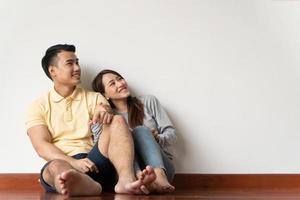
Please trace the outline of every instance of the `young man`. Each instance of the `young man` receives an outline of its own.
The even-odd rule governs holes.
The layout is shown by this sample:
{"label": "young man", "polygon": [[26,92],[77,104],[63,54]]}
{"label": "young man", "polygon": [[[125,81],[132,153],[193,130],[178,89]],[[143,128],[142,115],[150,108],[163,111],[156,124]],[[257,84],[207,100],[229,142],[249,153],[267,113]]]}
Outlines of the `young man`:
{"label": "young man", "polygon": [[[57,192],[69,196],[82,196],[99,195],[103,188],[114,186],[115,192],[119,193],[138,194],[142,191],[147,192],[144,185],[145,183],[153,181],[148,175],[153,173],[151,169],[144,172],[137,181],[133,170],[134,148],[132,138],[127,125],[123,118],[117,115],[113,116],[110,112],[106,99],[98,93],[86,91],[77,85],[80,83],[81,71],[75,52],[75,45],[59,44],[48,48],[45,55],[42,60],[42,67],[46,74],[54,82],[54,87],[45,95],[34,101],[27,111],[26,124],[27,131],[33,146],[40,157],[48,161],[41,170],[40,181],[46,191]],[[98,121],[103,124],[103,130],[97,143],[93,146],[91,134],[88,124],[91,120]],[[119,179],[114,183],[115,170]]]}

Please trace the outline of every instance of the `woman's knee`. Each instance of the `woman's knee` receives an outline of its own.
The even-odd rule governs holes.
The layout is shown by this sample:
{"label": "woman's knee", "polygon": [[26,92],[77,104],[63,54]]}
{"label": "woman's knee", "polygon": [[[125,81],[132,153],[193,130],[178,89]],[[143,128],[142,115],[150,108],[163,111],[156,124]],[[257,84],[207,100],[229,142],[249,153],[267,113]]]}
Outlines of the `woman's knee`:
{"label": "woman's knee", "polygon": [[139,132],[140,133],[148,133],[146,134],[150,133],[150,129],[148,127],[144,126],[138,126],[134,128],[133,131],[135,133]]}
{"label": "woman's knee", "polygon": [[149,128],[144,126],[139,126],[135,127],[132,131],[133,137],[136,139],[146,139],[144,140],[154,139],[151,132]]}

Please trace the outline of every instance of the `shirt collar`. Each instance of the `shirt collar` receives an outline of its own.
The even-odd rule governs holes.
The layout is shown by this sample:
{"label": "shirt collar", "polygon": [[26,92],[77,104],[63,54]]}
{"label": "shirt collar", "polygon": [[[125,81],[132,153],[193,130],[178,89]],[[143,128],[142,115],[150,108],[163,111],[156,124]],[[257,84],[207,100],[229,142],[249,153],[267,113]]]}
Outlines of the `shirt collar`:
{"label": "shirt collar", "polygon": [[53,102],[57,103],[63,100],[64,99],[70,99],[74,101],[82,100],[81,99],[81,88],[77,86],[73,92],[70,96],[66,98],[62,96],[58,93],[56,91],[53,86],[52,90],[50,92],[51,100],[52,98]]}

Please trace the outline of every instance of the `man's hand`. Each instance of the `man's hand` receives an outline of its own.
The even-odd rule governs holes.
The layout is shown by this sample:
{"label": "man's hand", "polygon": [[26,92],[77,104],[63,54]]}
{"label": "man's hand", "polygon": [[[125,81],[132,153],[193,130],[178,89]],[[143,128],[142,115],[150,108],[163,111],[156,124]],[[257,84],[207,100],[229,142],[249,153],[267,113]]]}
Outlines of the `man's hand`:
{"label": "man's hand", "polygon": [[153,136],[157,143],[158,141],[159,143],[159,137],[157,129],[153,128],[152,127],[151,132]]}
{"label": "man's hand", "polygon": [[84,158],[82,159],[77,160],[75,158],[70,164],[77,170],[83,173],[92,172],[94,172],[98,173],[99,171],[95,164],[92,161],[87,158]]}
{"label": "man's hand", "polygon": [[107,124],[111,123],[113,117],[113,113],[111,107],[109,105],[105,105],[101,103],[99,104],[97,104],[95,108],[93,117],[92,122],[94,124],[98,122],[102,124]]}

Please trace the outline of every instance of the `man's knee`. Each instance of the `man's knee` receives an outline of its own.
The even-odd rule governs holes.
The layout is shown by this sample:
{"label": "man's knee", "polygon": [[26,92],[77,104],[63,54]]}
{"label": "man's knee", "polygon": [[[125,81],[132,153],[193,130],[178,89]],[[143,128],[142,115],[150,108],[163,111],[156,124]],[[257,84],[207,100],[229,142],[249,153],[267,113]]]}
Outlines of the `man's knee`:
{"label": "man's knee", "polygon": [[[108,148],[108,145],[104,145],[111,142],[111,138],[115,136],[120,137],[118,136],[124,135],[128,136],[131,135],[126,121],[123,116],[119,115],[114,115],[114,116],[110,124],[109,125],[105,125],[103,126],[103,130],[100,136],[98,145],[100,150],[104,148],[103,147],[107,146]],[[99,147],[103,146],[102,147],[102,148]]]}
{"label": "man's knee", "polygon": [[60,172],[61,171],[62,171],[72,168],[72,166],[67,162],[63,160],[57,159],[56,160],[52,160],[45,169],[44,171],[44,175],[45,173],[49,173],[50,176]]}
{"label": "man's knee", "polygon": [[69,169],[73,167],[70,164],[63,160],[55,159],[57,160],[53,160],[46,164],[46,166],[42,169],[41,178],[43,179],[42,182],[46,182],[48,184],[52,186],[54,185],[54,177],[58,175],[63,170]]}
{"label": "man's knee", "polygon": [[127,124],[123,116],[119,115],[114,115],[114,116],[112,120],[112,124],[118,126],[126,126],[127,128]]}

